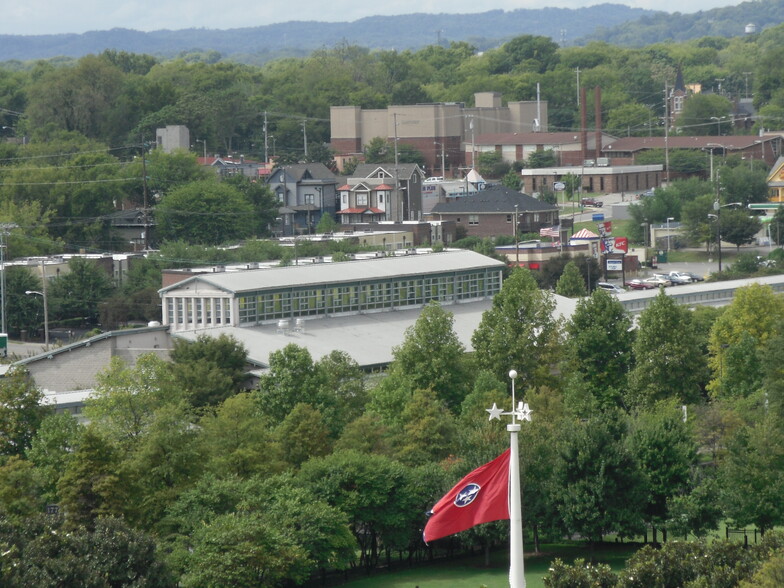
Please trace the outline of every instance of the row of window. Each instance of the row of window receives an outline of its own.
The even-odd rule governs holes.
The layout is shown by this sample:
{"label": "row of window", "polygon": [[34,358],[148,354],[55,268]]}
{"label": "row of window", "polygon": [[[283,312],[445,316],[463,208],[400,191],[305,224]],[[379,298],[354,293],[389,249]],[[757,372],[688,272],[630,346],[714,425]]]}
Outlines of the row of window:
{"label": "row of window", "polygon": [[194,324],[208,326],[232,325],[231,314],[231,300],[227,298],[202,298],[168,297],[166,303],[167,324],[178,325]]}
{"label": "row of window", "polygon": [[315,288],[307,288],[239,296],[239,326],[252,325],[286,318],[367,311],[423,305],[430,301],[448,302],[492,296],[500,290],[501,273],[496,270],[482,270],[463,274],[409,278],[385,282],[339,285]]}

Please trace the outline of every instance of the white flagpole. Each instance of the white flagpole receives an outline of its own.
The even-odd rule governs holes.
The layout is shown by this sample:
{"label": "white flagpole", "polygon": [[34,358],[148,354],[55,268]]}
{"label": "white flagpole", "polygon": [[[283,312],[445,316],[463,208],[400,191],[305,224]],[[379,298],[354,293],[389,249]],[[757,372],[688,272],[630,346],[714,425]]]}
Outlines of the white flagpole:
{"label": "white flagpole", "polygon": [[515,407],[515,380],[518,374],[515,370],[511,370],[508,375],[512,381],[512,396],[513,410],[507,413],[495,403],[492,408],[486,410],[489,414],[489,420],[500,420],[501,416],[512,415],[512,423],[507,425],[507,429],[510,433],[509,485],[508,493],[510,522],[510,572],[509,576],[510,588],[526,588],[524,570],[521,493],[518,442],[518,433],[521,429],[521,425],[515,419],[531,421],[531,411],[527,403],[520,401]]}
{"label": "white flagpole", "polygon": [[[522,515],[520,477],[518,439],[518,433],[522,426],[515,421],[516,414],[512,410],[512,423],[506,426],[510,434],[509,490],[510,534],[510,569],[509,576],[510,588],[525,588],[526,584],[524,572],[524,555],[522,525]],[[515,380],[518,373],[514,370],[510,370],[509,375],[512,381],[512,405],[515,406]]]}

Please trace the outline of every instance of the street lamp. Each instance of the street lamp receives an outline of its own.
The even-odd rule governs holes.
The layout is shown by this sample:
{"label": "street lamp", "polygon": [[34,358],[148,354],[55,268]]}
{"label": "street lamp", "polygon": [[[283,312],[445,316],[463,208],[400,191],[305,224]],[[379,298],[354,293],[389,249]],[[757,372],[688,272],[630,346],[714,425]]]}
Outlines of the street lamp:
{"label": "street lamp", "polygon": [[441,156],[440,154],[441,160],[441,176],[445,178],[445,147],[444,143],[441,143],[434,141],[434,145],[442,147],[441,148]]}
{"label": "street lamp", "polygon": [[47,297],[45,291],[40,291],[29,290],[25,291],[25,295],[38,295],[42,297],[43,301],[45,342],[45,350],[48,351],[49,349],[49,333],[48,310]]}
{"label": "street lamp", "polygon": [[718,260],[718,270],[720,274],[722,270],[722,260],[721,237],[720,212],[721,208],[733,206],[742,206],[742,203],[736,202],[720,205],[719,201],[718,199],[714,201],[713,207],[715,214],[708,214],[708,218],[715,218],[717,225],[717,238]]}
{"label": "street lamp", "polygon": [[206,165],[207,155],[207,150],[206,139],[201,139],[203,140],[196,139],[195,142],[199,143],[199,142],[203,144],[203,151],[204,165]]}
{"label": "street lamp", "polygon": [[648,222],[644,222],[639,225],[644,229],[643,237],[644,245],[646,249],[649,245],[648,232],[649,223]]}
{"label": "street lamp", "polygon": [[675,220],[674,217],[667,217],[666,221],[667,237],[667,251],[669,255],[671,239],[670,238],[670,221]]}
{"label": "street lamp", "polygon": [[725,116],[719,117],[711,116],[710,118],[712,121],[715,120],[717,125],[717,136],[721,135],[720,131],[720,127],[721,121],[727,117],[723,117]]}
{"label": "street lamp", "polygon": [[513,233],[515,240],[516,266],[519,267],[519,253],[518,220],[518,211],[519,205],[516,203],[514,206],[514,224]]}

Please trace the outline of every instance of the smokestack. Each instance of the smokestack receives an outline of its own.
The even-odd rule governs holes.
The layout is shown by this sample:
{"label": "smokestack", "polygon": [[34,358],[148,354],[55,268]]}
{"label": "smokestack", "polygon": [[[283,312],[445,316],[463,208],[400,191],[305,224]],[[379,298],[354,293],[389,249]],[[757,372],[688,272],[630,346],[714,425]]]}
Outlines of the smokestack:
{"label": "smokestack", "polygon": [[594,158],[597,162],[601,156],[602,158],[602,119],[601,112],[602,108],[601,99],[601,91],[600,86],[596,86],[595,89],[595,156]]}
{"label": "smokestack", "polygon": [[581,86],[580,91],[581,115],[581,157],[582,161],[586,160],[588,151],[587,130],[586,94],[586,88]]}

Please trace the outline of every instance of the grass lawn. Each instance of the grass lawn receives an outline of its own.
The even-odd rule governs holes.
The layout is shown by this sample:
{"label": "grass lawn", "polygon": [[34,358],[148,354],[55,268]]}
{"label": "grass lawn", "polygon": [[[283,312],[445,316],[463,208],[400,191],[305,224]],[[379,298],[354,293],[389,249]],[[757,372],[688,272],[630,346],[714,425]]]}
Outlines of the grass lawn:
{"label": "grass lawn", "polygon": [[[491,568],[485,568],[482,556],[467,557],[455,560],[419,564],[416,568],[395,572],[385,573],[381,572],[364,579],[351,581],[342,585],[348,588],[477,588],[485,584],[488,588],[501,588],[508,585],[508,552],[498,550],[492,554]],[[542,546],[542,555],[525,554],[525,573],[527,588],[544,588],[543,578],[547,573],[551,562],[556,558],[569,562],[581,557],[588,559],[592,556],[585,545],[562,544]],[[609,564],[614,570],[622,570],[626,561],[640,545],[630,544],[600,546],[594,554],[596,561]]]}

